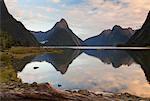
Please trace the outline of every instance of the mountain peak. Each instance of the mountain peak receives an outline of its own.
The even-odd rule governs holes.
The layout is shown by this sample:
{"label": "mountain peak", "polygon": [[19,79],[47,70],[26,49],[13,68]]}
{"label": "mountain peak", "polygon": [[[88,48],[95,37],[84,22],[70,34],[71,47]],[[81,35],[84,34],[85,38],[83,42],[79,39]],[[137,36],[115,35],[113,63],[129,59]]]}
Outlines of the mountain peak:
{"label": "mountain peak", "polygon": [[56,27],[67,29],[68,27],[68,25],[65,19],[62,18],[59,22],[56,23]]}
{"label": "mountain peak", "polygon": [[142,27],[142,28],[147,27],[149,28],[150,26],[150,11],[149,11],[146,19]]}
{"label": "mountain peak", "polygon": [[122,27],[118,25],[115,25],[112,30],[115,30],[122,29]]}

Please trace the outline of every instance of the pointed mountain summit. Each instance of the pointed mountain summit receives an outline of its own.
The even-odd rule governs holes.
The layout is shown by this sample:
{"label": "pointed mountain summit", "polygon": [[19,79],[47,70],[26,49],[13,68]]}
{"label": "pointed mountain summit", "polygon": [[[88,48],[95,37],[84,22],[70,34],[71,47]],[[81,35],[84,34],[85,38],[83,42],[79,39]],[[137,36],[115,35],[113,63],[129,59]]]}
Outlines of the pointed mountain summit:
{"label": "pointed mountain summit", "polygon": [[[1,30],[0,34],[1,36],[0,38],[1,42],[0,46],[2,47],[7,46],[3,44],[7,44],[9,43],[9,46],[11,43],[11,46],[17,46],[15,45],[19,46],[17,45],[22,46],[38,46],[39,44],[35,37],[26,29],[22,23],[18,21],[11,15],[9,13],[4,2],[4,0],[0,0],[0,5],[1,11],[0,15],[1,23],[0,32]],[[9,40],[10,41],[6,43],[4,42],[9,39]],[[7,35],[7,39],[6,37]]]}
{"label": "pointed mountain summit", "polygon": [[79,37],[75,35],[69,27],[65,19],[61,19],[60,21],[56,23],[52,29],[47,32],[48,34],[48,42],[45,43],[45,45],[52,46],[78,46],[82,45],[83,42],[82,41]]}
{"label": "pointed mountain summit", "polygon": [[84,41],[85,43],[85,45],[98,46],[100,45],[105,46],[103,45],[112,46],[117,46],[115,45],[126,43],[133,34],[135,32],[131,29],[127,28],[123,29],[123,28],[117,25],[116,25],[111,29],[113,30],[107,29],[109,30],[105,30],[100,34],[96,36],[89,38]]}
{"label": "pointed mountain summit", "polygon": [[62,18],[59,22],[56,23],[55,27],[62,28],[66,29],[69,28],[67,23],[65,19]]}
{"label": "pointed mountain summit", "polygon": [[69,27],[66,20],[62,18],[62,19],[53,26],[53,28],[45,32],[34,32],[32,31],[33,34],[40,43],[45,42],[44,45],[49,46],[79,46],[83,44],[83,42],[79,37],[75,35]]}
{"label": "pointed mountain summit", "polygon": [[142,28],[136,31],[136,32],[130,39],[127,43],[128,45],[137,46],[150,46],[150,10],[145,21],[142,27],[140,27]]}

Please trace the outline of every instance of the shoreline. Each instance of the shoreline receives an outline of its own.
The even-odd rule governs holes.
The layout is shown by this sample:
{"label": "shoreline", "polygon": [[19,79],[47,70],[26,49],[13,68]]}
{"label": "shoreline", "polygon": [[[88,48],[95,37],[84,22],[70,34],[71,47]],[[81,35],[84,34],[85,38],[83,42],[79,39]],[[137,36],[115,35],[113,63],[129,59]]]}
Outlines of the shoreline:
{"label": "shoreline", "polygon": [[34,101],[43,101],[47,100],[56,101],[113,101],[111,100],[118,101],[123,100],[138,101],[142,100],[143,101],[149,101],[150,99],[150,98],[144,98],[129,94],[130,93],[116,93],[118,94],[112,93],[99,93],[99,94],[85,90],[72,91],[68,90],[59,90],[54,88],[49,84],[48,83],[38,84],[35,82],[31,84],[18,82],[9,82],[5,83],[0,83],[0,95],[1,101],[5,101],[9,100],[14,101]]}

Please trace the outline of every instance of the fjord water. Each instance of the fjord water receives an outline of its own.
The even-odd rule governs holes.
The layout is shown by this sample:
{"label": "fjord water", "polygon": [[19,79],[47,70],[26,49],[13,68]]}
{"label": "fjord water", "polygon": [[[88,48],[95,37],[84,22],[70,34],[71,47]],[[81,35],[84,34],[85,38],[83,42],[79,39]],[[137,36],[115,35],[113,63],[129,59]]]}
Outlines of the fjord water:
{"label": "fjord water", "polygon": [[60,48],[63,49],[63,53],[57,54],[49,54],[47,53],[43,54],[33,57],[32,58],[21,70],[18,70],[18,77],[22,79],[23,82],[32,83],[34,82],[41,83],[49,82],[52,86],[57,88],[59,89],[72,90],[81,89],[85,89],[97,92],[111,92],[115,93],[128,92],[135,95],[147,97],[150,97],[150,50],[148,49],[143,49],[145,50],[139,49],[130,49],[126,50],[120,49],[116,50],[114,49],[108,50],[110,49],[88,49],[84,50],[74,49],[66,49]]}

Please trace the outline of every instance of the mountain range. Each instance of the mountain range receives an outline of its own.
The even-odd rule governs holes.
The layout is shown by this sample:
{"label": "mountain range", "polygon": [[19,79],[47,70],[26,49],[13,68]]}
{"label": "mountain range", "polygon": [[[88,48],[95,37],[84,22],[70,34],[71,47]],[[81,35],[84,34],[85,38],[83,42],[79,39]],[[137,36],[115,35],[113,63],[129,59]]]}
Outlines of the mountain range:
{"label": "mountain range", "polygon": [[113,30],[107,29],[109,30],[104,30],[103,32],[96,36],[89,38],[84,41],[85,45],[94,46],[116,46],[118,44],[123,44],[127,42],[134,33],[135,31],[130,28],[123,29],[123,28],[117,25],[116,25],[111,29]]}
{"label": "mountain range", "polygon": [[1,47],[9,46],[37,46],[41,45],[52,46],[80,46],[84,45],[89,46],[115,46],[119,45],[132,46],[150,46],[150,11],[141,29],[135,31],[130,28],[123,28],[118,25],[115,25],[112,29],[104,30],[103,32],[96,36],[89,38],[84,41],[83,41],[75,34],[73,32],[69,27],[69,26],[65,19],[62,18],[60,21],[55,24],[53,28],[45,32],[40,31],[38,32],[30,31],[25,28],[23,24],[15,19],[8,11],[4,2],[4,0],[1,0],[0,3],[1,12],[0,15],[1,22],[0,23],[0,45]]}

